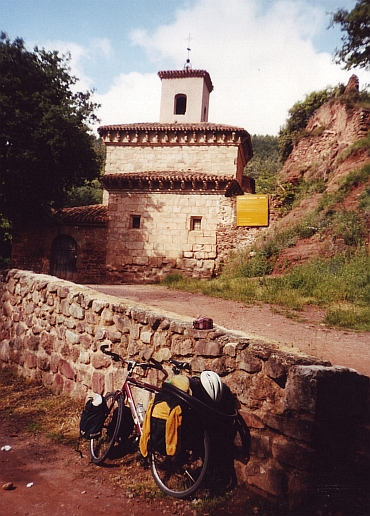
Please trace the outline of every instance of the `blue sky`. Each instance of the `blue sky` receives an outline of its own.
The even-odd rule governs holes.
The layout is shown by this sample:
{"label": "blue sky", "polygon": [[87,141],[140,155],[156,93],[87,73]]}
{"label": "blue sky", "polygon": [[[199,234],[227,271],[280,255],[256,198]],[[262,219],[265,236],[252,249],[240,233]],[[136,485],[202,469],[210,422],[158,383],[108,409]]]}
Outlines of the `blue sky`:
{"label": "blue sky", "polygon": [[0,0],[0,30],[6,32],[10,38],[21,37],[31,50],[35,45],[63,53],[72,52],[72,73],[79,78],[78,90],[95,89],[94,100],[102,105],[98,113],[102,124],[145,122],[158,122],[161,84],[157,74],[158,70],[181,69],[185,63],[190,34],[190,56],[193,68],[206,69],[210,74],[215,88],[211,95],[209,121],[242,126],[252,134],[276,134],[285,121],[290,107],[309,93],[341,82],[346,83],[353,72],[359,76],[361,87],[370,82],[370,73],[362,70],[344,71],[332,61],[334,49],[341,46],[339,29],[327,29],[330,19],[329,13],[339,8],[352,9],[356,0],[8,0]]}

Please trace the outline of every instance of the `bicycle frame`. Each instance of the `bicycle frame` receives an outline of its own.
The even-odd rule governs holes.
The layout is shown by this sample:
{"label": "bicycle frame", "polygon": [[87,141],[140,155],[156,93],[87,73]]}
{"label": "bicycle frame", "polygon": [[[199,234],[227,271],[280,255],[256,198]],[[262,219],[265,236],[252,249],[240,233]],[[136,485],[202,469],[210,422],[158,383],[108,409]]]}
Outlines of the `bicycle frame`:
{"label": "bicycle frame", "polygon": [[126,398],[128,402],[134,422],[137,434],[141,437],[142,431],[142,426],[139,419],[134,398],[131,390],[131,386],[141,389],[145,390],[154,394],[158,393],[161,389],[158,387],[131,376],[128,376],[125,381],[121,390],[116,392],[118,395],[122,393]]}

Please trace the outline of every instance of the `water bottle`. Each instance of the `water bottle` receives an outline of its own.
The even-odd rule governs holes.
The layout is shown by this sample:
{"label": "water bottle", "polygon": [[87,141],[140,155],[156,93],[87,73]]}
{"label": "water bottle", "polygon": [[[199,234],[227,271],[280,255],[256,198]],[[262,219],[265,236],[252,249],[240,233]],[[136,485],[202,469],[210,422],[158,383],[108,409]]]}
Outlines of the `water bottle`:
{"label": "water bottle", "polygon": [[142,424],[144,420],[145,416],[145,411],[144,407],[142,403],[138,403],[136,407],[137,413],[139,420],[140,424]]}

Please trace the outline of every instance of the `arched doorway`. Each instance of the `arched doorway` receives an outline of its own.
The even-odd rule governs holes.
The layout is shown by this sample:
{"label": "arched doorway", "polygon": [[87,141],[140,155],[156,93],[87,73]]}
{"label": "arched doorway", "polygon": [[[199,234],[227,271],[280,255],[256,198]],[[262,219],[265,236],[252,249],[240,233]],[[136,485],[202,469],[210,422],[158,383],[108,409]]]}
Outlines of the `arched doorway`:
{"label": "arched doorway", "polygon": [[77,277],[76,258],[77,260],[77,243],[71,236],[63,234],[56,237],[53,241],[51,251],[50,274],[69,281],[75,281]]}

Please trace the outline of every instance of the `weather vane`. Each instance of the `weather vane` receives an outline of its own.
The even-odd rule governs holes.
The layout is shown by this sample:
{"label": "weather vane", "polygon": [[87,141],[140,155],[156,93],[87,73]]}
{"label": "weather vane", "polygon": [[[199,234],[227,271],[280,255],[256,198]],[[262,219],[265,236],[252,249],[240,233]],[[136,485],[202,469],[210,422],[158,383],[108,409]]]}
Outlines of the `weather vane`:
{"label": "weather vane", "polygon": [[191,39],[190,34],[189,32],[188,41],[188,45],[187,49],[188,55],[186,62],[184,66],[184,69],[191,69],[192,67],[190,60],[190,53],[191,49],[190,46],[190,42],[192,38]]}

